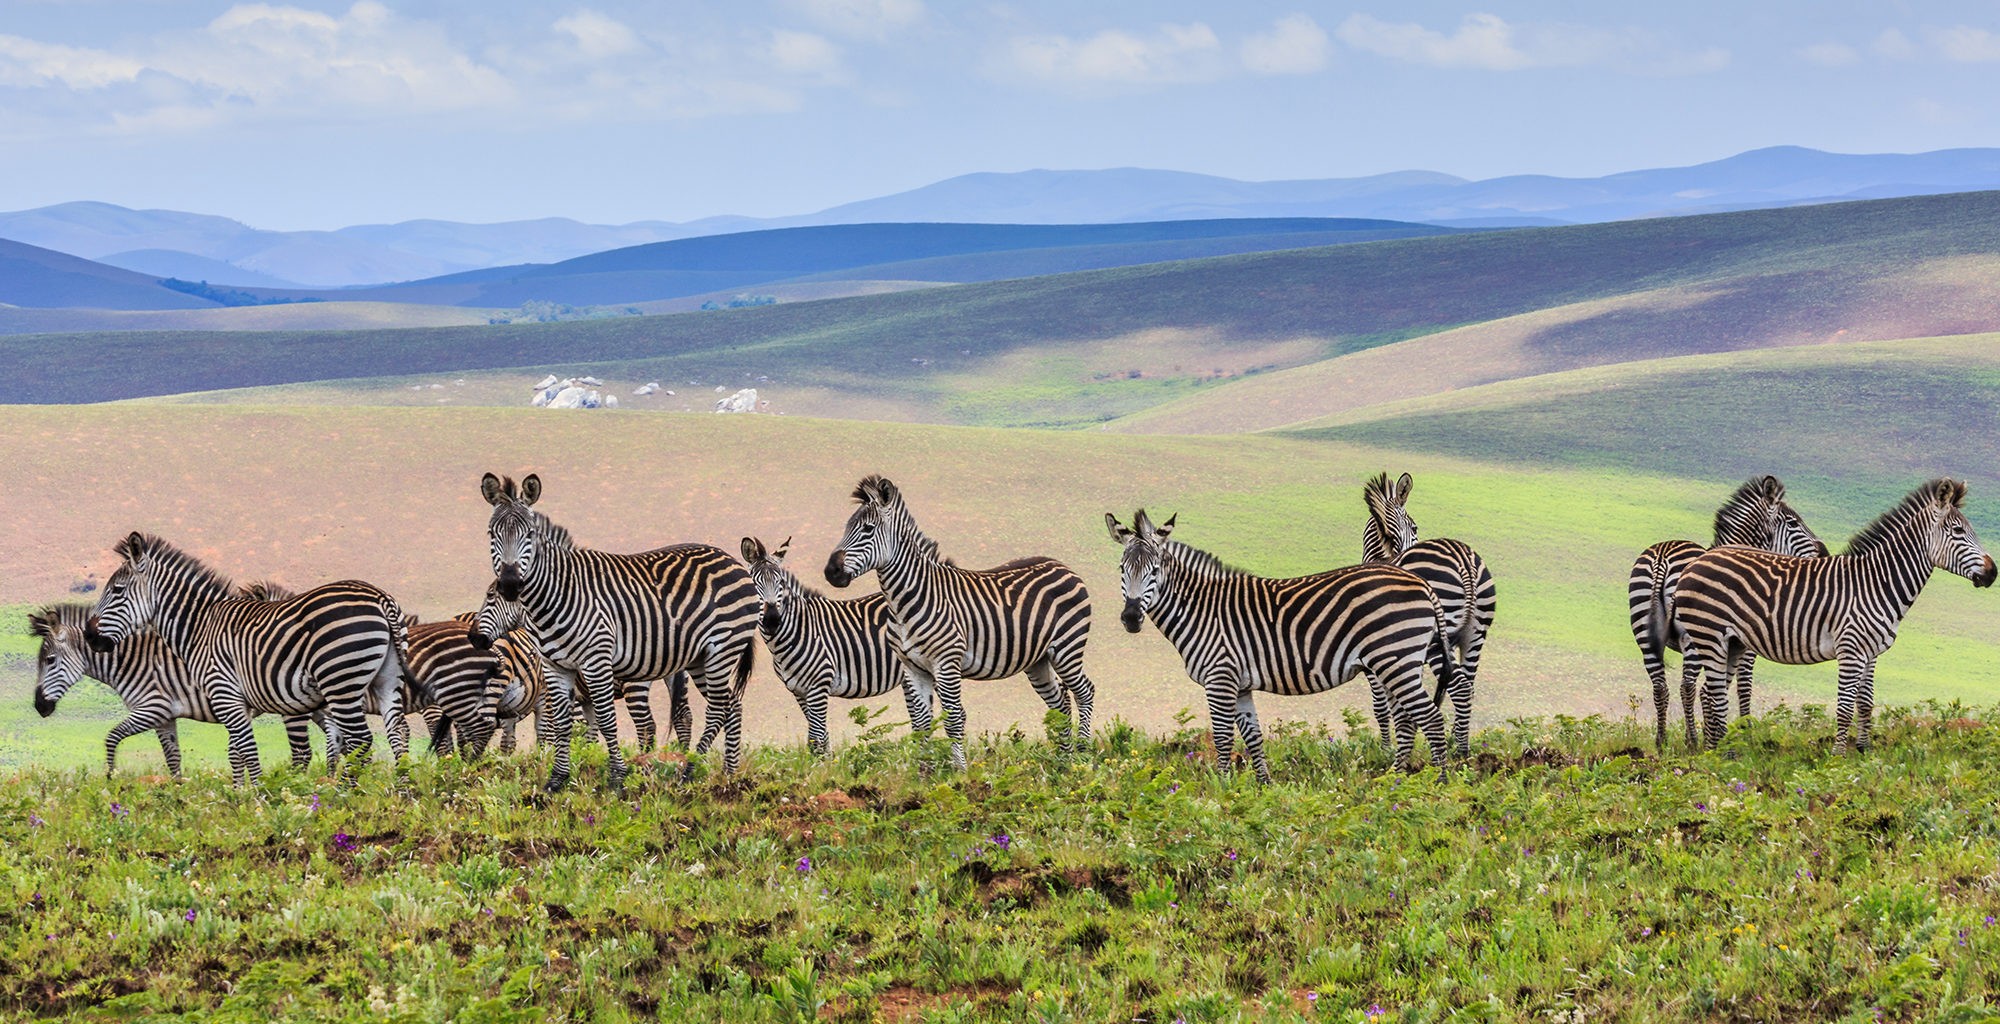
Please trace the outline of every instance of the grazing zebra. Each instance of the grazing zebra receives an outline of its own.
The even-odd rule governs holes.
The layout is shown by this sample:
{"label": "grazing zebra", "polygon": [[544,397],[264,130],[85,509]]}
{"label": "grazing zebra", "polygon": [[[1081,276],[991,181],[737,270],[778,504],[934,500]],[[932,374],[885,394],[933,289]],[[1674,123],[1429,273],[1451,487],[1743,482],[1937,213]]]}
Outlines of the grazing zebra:
{"label": "grazing zebra", "polygon": [[[1660,541],[1642,552],[1633,566],[1627,586],[1632,631],[1653,688],[1657,746],[1665,747],[1670,698],[1665,675],[1665,651],[1684,652],[1684,632],[1669,612],[1680,576],[1706,549],[1690,540]],[[1747,546],[1799,557],[1824,557],[1828,550],[1785,500],[1785,487],[1776,477],[1762,474],[1742,484],[1718,510],[1714,518],[1714,546]],[[1681,695],[1687,744],[1692,748],[1698,743],[1695,720],[1697,664],[1684,657]],[[1753,657],[1746,656],[1738,682],[1738,716],[1749,716]]]}
{"label": "grazing zebra", "polygon": [[[1272,781],[1252,695],[1256,690],[1294,696],[1330,690],[1365,672],[1388,692],[1398,736],[1397,764],[1412,759],[1415,730],[1421,726],[1429,743],[1431,764],[1444,771],[1447,739],[1440,702],[1457,674],[1445,648],[1445,624],[1438,600],[1420,577],[1390,564],[1364,564],[1291,579],[1264,578],[1228,566],[1209,553],[1169,539],[1176,518],[1154,525],[1142,508],[1129,529],[1108,512],[1104,517],[1111,538],[1121,546],[1122,623],[1129,632],[1139,632],[1148,617],[1181,655],[1191,678],[1205,689],[1219,766],[1228,771],[1233,747],[1232,728],[1239,732],[1261,783]],[[1421,676],[1428,661],[1440,679],[1439,692],[1427,694]]]}
{"label": "grazing zebra", "polygon": [[[1495,581],[1481,558],[1468,544],[1452,539],[1418,540],[1417,529],[1405,507],[1414,481],[1408,472],[1392,483],[1384,472],[1364,485],[1364,502],[1369,512],[1362,536],[1363,563],[1392,563],[1422,578],[1437,597],[1446,623],[1447,657],[1456,654],[1457,682],[1450,690],[1455,716],[1451,732],[1453,752],[1459,757],[1469,754],[1469,731],[1478,662],[1496,612]],[[1373,676],[1369,679],[1374,711],[1386,751],[1390,745],[1390,707],[1388,696]]]}
{"label": "grazing zebra", "polygon": [[[373,690],[390,731],[401,717],[396,694],[409,675],[402,654],[405,641],[402,612],[392,596],[359,580],[331,583],[283,601],[267,602],[237,597],[227,580],[189,554],[155,536],[133,532],[114,548],[124,561],[108,580],[86,628],[86,640],[101,654],[149,626],[162,634],[202,689],[218,722],[229,731],[228,750],[234,781],[256,785],[261,771],[250,721],[253,714],[305,715],[324,706],[339,736],[342,756],[367,753],[373,741],[364,717],[365,691]],[[430,696],[421,680],[414,681],[419,696]]]}
{"label": "grazing zebra", "polygon": [[[503,653],[503,657],[520,657],[533,662],[533,672],[526,662],[508,667],[496,713],[500,730],[501,752],[512,753],[515,749],[514,725],[539,706],[543,676],[532,630],[521,624],[517,613],[506,633],[519,633],[515,643],[503,645],[510,654]],[[643,750],[653,749],[658,734],[651,703],[651,680],[623,680],[619,696],[632,718],[638,747]],[[682,750],[692,747],[692,721],[688,695],[688,674],[683,670],[668,677],[670,725]],[[600,742],[602,737],[593,711],[585,702],[585,741]],[[475,610],[454,615],[454,621],[473,623],[479,612]],[[538,742],[542,742],[542,730],[537,725]]]}
{"label": "grazing zebra", "polygon": [[[544,694],[543,712],[551,712],[550,735],[567,737],[571,723],[569,690],[585,694],[604,730],[610,785],[621,792],[628,769],[611,727],[613,702],[621,681],[658,679],[686,669],[707,700],[709,724],[695,752],[704,754],[718,729],[725,731],[724,770],[733,772],[739,767],[742,723],[741,692],[749,677],[758,605],[755,587],[746,570],[724,551],[706,544],[683,544],[635,554],[613,554],[576,546],[567,531],[531,508],[542,492],[540,477],[530,474],[519,485],[490,473],[482,478],[481,493],[493,507],[488,527],[496,579],[470,638],[477,646],[499,634],[483,629],[490,606],[497,600],[516,602],[535,635],[548,670],[556,675]],[[557,743],[549,789],[566,786],[570,772],[568,743]]]}
{"label": "grazing zebra", "polygon": [[987,570],[967,570],[939,557],[936,545],[922,533],[893,482],[873,474],[860,481],[852,496],[860,503],[847,522],[840,546],[830,553],[823,573],[831,585],[842,589],[869,571],[875,571],[890,614],[900,634],[913,729],[921,734],[930,728],[933,691],[943,708],[953,767],[963,771],[966,715],[961,700],[961,679],[998,679],[1024,672],[1047,707],[1072,714],[1074,738],[1061,743],[1064,753],[1089,740],[1095,688],[1082,669],[1090,618],[1089,595],[1081,577],[1060,561],[1040,556],[1015,560]]}
{"label": "grazing zebra", "polygon": [[[81,677],[96,678],[113,690],[126,705],[127,715],[106,737],[107,774],[115,772],[116,750],[125,738],[150,730],[157,733],[170,774],[177,778],[183,775],[176,723],[181,719],[214,724],[217,720],[205,694],[162,636],[151,630],[140,631],[113,645],[109,653],[100,653],[85,640],[91,605],[70,603],[45,606],[29,616],[30,634],[41,638],[33,705],[42,717],[52,716],[60,700]],[[294,748],[293,766],[300,771],[310,766],[309,746],[302,758]]]}
{"label": "grazing zebra", "polygon": [[807,721],[809,749],[821,757],[828,752],[827,710],[829,697],[859,699],[878,696],[902,686],[910,699],[916,692],[907,686],[886,598],[879,592],[848,600],[837,600],[806,587],[783,564],[790,538],[771,551],[757,538],[744,537],[741,542],[742,555],[755,582],[762,605],[759,629],[780,679],[797,700]]}
{"label": "grazing zebra", "polygon": [[1843,751],[1854,723],[1857,748],[1865,750],[1871,740],[1874,662],[1893,644],[1900,623],[1935,567],[1967,578],[1980,588],[1994,584],[1995,560],[1983,550],[1962,510],[1966,484],[1943,478],[1922,485],[1856,535],[1841,555],[1804,559],[1745,547],[1717,547],[1696,558],[1680,576],[1671,611],[1685,631],[1688,655],[1706,666],[1704,738],[1711,747],[1721,740],[1729,674],[1743,666],[1750,654],[1788,665],[1840,660],[1835,751]]}

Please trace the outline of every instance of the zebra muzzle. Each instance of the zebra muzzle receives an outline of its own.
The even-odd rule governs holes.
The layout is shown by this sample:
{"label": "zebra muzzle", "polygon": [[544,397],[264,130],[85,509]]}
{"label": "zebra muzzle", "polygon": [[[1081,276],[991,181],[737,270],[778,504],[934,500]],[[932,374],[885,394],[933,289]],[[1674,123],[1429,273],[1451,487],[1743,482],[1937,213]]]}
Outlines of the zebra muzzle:
{"label": "zebra muzzle", "polygon": [[45,691],[38,685],[34,692],[33,699],[34,708],[42,718],[46,718],[51,716],[57,708],[57,701],[48,698]]}
{"label": "zebra muzzle", "polygon": [[467,641],[477,650],[486,651],[491,649],[494,639],[475,627],[467,632]]}
{"label": "zebra muzzle", "polygon": [[115,641],[103,635],[99,630],[98,619],[94,616],[88,620],[85,630],[85,640],[89,647],[94,651],[101,654],[110,653],[115,645]]}
{"label": "zebra muzzle", "polygon": [[1119,620],[1129,633],[1140,633],[1143,626],[1143,614],[1137,600],[1127,600]]}
{"label": "zebra muzzle", "polygon": [[1980,588],[1989,587],[1995,583],[1996,577],[1996,564],[1994,558],[1988,554],[1984,561],[1983,569],[1972,580],[1975,586]]}
{"label": "zebra muzzle", "polygon": [[853,582],[853,577],[846,569],[844,563],[845,552],[844,548],[835,550],[830,556],[823,572],[829,584],[837,588],[844,588]]}

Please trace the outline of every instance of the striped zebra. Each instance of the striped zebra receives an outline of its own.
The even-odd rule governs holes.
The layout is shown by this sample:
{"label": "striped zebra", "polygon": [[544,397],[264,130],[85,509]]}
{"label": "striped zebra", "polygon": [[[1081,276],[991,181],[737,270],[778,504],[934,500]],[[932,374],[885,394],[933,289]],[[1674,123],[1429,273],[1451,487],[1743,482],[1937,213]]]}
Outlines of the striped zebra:
{"label": "striped zebra", "polygon": [[961,700],[961,679],[998,679],[1025,672],[1038,695],[1050,709],[1072,713],[1074,737],[1061,744],[1065,753],[1089,739],[1095,689],[1082,667],[1090,620],[1089,595],[1081,577],[1063,563],[1047,557],[1022,558],[987,570],[966,570],[940,558],[935,545],[922,533],[893,482],[873,474],[863,479],[852,494],[859,505],[847,522],[841,543],[829,556],[823,573],[830,584],[842,589],[869,571],[876,571],[891,617],[900,631],[914,731],[930,729],[933,693],[944,711],[953,767],[963,770],[966,715]]}
{"label": "striped zebra", "polygon": [[1707,668],[1703,693],[1706,742],[1713,747],[1722,737],[1728,675],[1742,668],[1751,654],[1784,664],[1809,664],[1839,659],[1835,752],[1844,751],[1853,725],[1857,748],[1865,751],[1871,740],[1874,663],[1894,642],[1900,622],[1936,568],[1969,578],[1976,587],[1989,587],[1996,579],[1995,561],[1981,546],[1962,509],[1967,485],[1943,478],[1922,485],[1852,538],[1842,554],[1823,558],[1802,558],[1743,547],[1717,547],[1696,558],[1680,576],[1671,611],[1685,631],[1686,652]]}
{"label": "striped zebra", "polygon": [[[1467,544],[1451,539],[1418,540],[1417,528],[1405,508],[1414,481],[1408,472],[1393,482],[1382,472],[1364,485],[1364,502],[1369,514],[1362,533],[1363,563],[1394,564],[1422,578],[1437,597],[1446,623],[1447,656],[1456,655],[1457,683],[1449,689],[1455,712],[1451,733],[1453,753],[1461,757],[1469,754],[1469,730],[1477,669],[1483,646],[1495,615],[1496,595],[1493,578],[1480,556]],[[1370,686],[1374,711],[1386,751],[1390,746],[1390,701],[1374,676]]]}
{"label": "striped zebra", "polygon": [[[1218,765],[1229,771],[1235,732],[1240,732],[1260,782],[1272,781],[1252,694],[1257,691],[1296,695],[1328,691],[1365,672],[1388,692],[1397,732],[1397,764],[1412,760],[1415,730],[1421,727],[1429,744],[1431,764],[1444,771],[1447,737],[1440,703],[1457,672],[1445,651],[1445,620],[1438,600],[1421,578],[1392,564],[1364,564],[1291,579],[1264,578],[1228,566],[1209,553],[1169,539],[1177,516],[1155,526],[1142,508],[1129,529],[1108,512],[1104,518],[1112,540],[1121,545],[1122,624],[1136,634],[1147,617],[1177,649],[1191,677],[1206,693]],[[1441,684],[1437,693],[1426,693],[1422,675],[1427,662],[1436,670]]]}
{"label": "striped zebra", "polygon": [[[170,774],[179,779],[183,774],[177,726],[180,719],[213,724],[218,722],[205,693],[162,636],[151,630],[142,630],[114,644],[109,652],[100,652],[85,640],[92,606],[78,602],[45,606],[29,615],[29,634],[42,638],[37,657],[37,683],[32,702],[43,718],[53,715],[61,698],[83,677],[95,678],[113,690],[127,707],[126,717],[113,727],[106,739],[107,775],[116,771],[116,750],[125,739],[149,730],[157,733]],[[303,772],[310,764],[309,746],[302,757],[295,746],[292,766]]]}
{"label": "striped zebra", "polygon": [[[746,537],[741,540],[742,556],[755,582],[763,608],[758,627],[780,679],[797,700],[807,721],[809,749],[823,757],[829,749],[827,714],[829,697],[860,699],[878,696],[900,687],[908,700],[916,692],[908,687],[886,598],[879,592],[848,600],[836,600],[805,586],[783,564],[790,538],[771,551],[757,538]],[[912,704],[912,720],[919,715]]]}
{"label": "striped zebra", "polygon": [[[707,544],[683,544],[635,554],[611,554],[575,545],[568,532],[531,508],[543,492],[539,476],[529,475],[519,485],[490,473],[482,478],[481,493],[492,507],[488,530],[496,582],[488,600],[518,601],[553,678],[544,697],[543,710],[551,712],[550,735],[567,736],[572,723],[568,691],[586,694],[598,720],[605,725],[608,783],[621,793],[628,769],[610,725],[619,682],[655,679],[686,669],[708,702],[710,724],[695,752],[705,753],[719,727],[725,732],[724,763],[728,773],[738,769],[741,753],[741,692],[749,677],[759,603],[748,572],[725,552]],[[570,775],[568,743],[557,743],[549,790],[562,789]],[[472,642],[487,643],[495,635],[475,626]]]}
{"label": "striped zebra", "polygon": [[[1629,576],[1628,597],[1631,627],[1653,690],[1657,746],[1665,748],[1670,699],[1665,673],[1665,651],[1685,651],[1684,631],[1668,612],[1678,581],[1688,566],[1707,549],[1689,540],[1670,540],[1651,545],[1636,560]],[[1785,499],[1785,487],[1775,476],[1761,475],[1744,482],[1716,512],[1713,525],[1714,547],[1730,545],[1753,547],[1799,557],[1824,557],[1828,550]],[[1681,694],[1686,740],[1690,747],[1697,746],[1695,689],[1700,666],[1683,657]],[[1746,657],[1738,683],[1738,715],[1749,716],[1753,657]]]}
{"label": "striped zebra", "polygon": [[[368,583],[347,580],[315,588],[286,601],[268,602],[238,597],[224,576],[157,536],[133,532],[114,548],[123,562],[108,580],[86,628],[86,639],[100,654],[149,626],[162,634],[205,693],[218,722],[226,728],[233,780],[255,786],[261,772],[250,721],[254,713],[302,716],[323,706],[339,735],[342,758],[366,754],[372,743],[364,711],[366,692],[373,691],[390,732],[400,718],[398,693],[409,674],[402,652],[406,641],[401,609],[390,595]],[[414,681],[418,694],[429,696],[421,680]]]}

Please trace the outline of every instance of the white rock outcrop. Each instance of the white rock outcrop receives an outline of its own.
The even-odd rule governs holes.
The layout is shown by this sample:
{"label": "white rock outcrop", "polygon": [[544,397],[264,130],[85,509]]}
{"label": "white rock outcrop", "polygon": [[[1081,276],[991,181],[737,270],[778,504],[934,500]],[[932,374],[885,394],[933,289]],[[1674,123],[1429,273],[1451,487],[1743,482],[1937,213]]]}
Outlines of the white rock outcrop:
{"label": "white rock outcrop", "polygon": [[754,413],[758,408],[758,394],[755,388],[746,388],[716,402],[714,411],[718,413]]}
{"label": "white rock outcrop", "polygon": [[661,388],[658,382],[650,382],[636,389],[631,393],[635,396],[644,396],[659,392]]}
{"label": "white rock outcrop", "polygon": [[606,398],[598,389],[603,383],[590,376],[557,379],[551,375],[536,385],[531,404],[539,408],[574,409],[616,408],[617,403],[615,397]]}

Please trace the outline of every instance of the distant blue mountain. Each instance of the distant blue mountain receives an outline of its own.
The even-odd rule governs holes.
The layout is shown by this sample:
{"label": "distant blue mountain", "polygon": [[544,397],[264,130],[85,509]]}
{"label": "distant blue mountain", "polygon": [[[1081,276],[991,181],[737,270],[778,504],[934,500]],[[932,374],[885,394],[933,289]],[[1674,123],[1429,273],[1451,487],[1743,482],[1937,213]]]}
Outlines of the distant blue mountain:
{"label": "distant blue mountain", "polygon": [[1592,178],[1521,175],[1474,181],[1431,171],[1406,171],[1356,178],[1253,182],[1183,172],[1132,168],[967,174],[904,192],[795,216],[763,219],[721,216],[685,223],[642,221],[620,225],[592,225],[557,217],[486,225],[420,220],[318,231],[266,231],[216,216],[80,202],[0,214],[0,236],[94,260],[145,250],[167,250],[314,287],[341,287],[423,279],[486,268],[548,263],[646,243],[792,227],[901,222],[1047,224],[1149,223],[1212,218],[1362,218],[1476,227],[1590,222],[1855,199],[2000,189],[2000,149],[1957,149],[1918,154],[1842,155],[1783,145],[1687,167],[1640,170]]}
{"label": "distant blue mountain", "polygon": [[142,310],[214,308],[220,303],[164,287],[151,276],[0,238],[0,303],[31,308],[86,308],[120,310]]}
{"label": "distant blue mountain", "polygon": [[97,262],[138,272],[157,278],[174,278],[187,281],[204,281],[217,285],[293,288],[304,287],[299,283],[245,269],[226,262],[175,250],[159,249],[141,249],[100,257]]}

